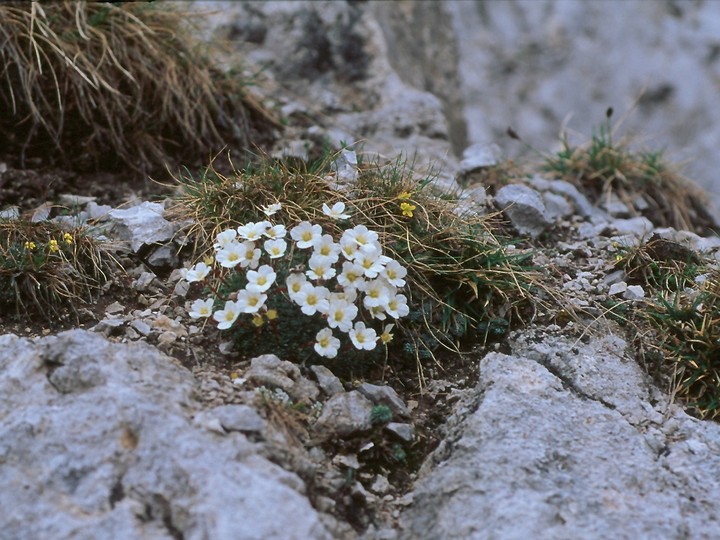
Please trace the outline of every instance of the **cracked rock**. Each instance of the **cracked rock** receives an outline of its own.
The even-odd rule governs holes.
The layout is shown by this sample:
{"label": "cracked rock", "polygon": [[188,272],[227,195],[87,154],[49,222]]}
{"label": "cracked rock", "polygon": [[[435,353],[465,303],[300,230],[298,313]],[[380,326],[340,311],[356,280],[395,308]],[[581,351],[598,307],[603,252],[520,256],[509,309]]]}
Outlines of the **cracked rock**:
{"label": "cracked rock", "polygon": [[488,531],[496,538],[568,538],[601,539],[613,536],[632,538],[713,538],[719,526],[717,497],[720,493],[720,452],[706,453],[704,449],[720,442],[720,425],[692,419],[660,397],[638,365],[628,356],[626,343],[616,335],[593,337],[587,345],[538,327],[537,332],[526,331],[511,338],[512,354],[490,353],[481,360],[478,386],[448,422],[448,435],[422,467],[413,495],[413,505],[404,510],[400,520],[405,527],[399,538],[489,538]]}

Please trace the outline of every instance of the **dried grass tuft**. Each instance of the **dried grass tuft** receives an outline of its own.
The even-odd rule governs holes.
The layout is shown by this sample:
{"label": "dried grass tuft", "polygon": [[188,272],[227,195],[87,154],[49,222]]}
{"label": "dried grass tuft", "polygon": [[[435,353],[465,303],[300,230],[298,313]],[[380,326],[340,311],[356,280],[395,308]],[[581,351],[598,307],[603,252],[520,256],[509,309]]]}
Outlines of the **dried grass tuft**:
{"label": "dried grass tuft", "polygon": [[0,139],[7,152],[18,154],[22,166],[28,158],[40,158],[78,169],[129,169],[141,172],[157,171],[181,157],[183,162],[203,161],[230,143],[248,149],[254,129],[266,127],[272,119],[244,89],[245,81],[220,72],[211,65],[202,47],[194,39],[187,17],[172,4],[163,2],[142,3],[138,2],[108,3],[65,0],[51,3],[11,2],[0,5],[0,105],[6,113],[0,117]]}

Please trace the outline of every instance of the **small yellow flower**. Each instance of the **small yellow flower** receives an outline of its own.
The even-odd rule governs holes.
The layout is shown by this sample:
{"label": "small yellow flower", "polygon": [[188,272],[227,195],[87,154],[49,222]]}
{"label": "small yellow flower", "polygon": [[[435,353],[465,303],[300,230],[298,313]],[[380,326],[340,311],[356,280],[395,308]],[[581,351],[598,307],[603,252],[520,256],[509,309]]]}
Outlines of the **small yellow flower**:
{"label": "small yellow flower", "polygon": [[266,316],[268,320],[273,320],[277,319],[278,315],[278,314],[277,310],[273,309],[269,309],[266,313]]}
{"label": "small yellow flower", "polygon": [[397,199],[402,201],[403,200],[408,200],[411,196],[413,194],[409,193],[411,192],[405,191],[403,192],[397,196]]}
{"label": "small yellow flower", "polygon": [[65,234],[64,232],[63,238],[64,242],[68,245],[72,245],[74,241],[74,239],[72,235],[66,232]]}
{"label": "small yellow flower", "polygon": [[24,245],[26,249],[31,251],[35,249],[36,247],[36,246],[35,242],[31,241],[26,241]]}
{"label": "small yellow flower", "polygon": [[258,328],[263,326],[264,324],[264,320],[262,316],[258,314],[255,314],[252,319],[252,324]]}
{"label": "small yellow flower", "polygon": [[49,243],[49,248],[50,252],[55,252],[59,251],[59,248],[57,240],[53,239],[51,239]]}
{"label": "small yellow flower", "polygon": [[623,256],[619,254],[618,254],[615,256],[616,262],[619,262],[623,260]]}
{"label": "small yellow flower", "polygon": [[411,204],[407,202],[402,202],[400,206],[401,211],[403,216],[412,217],[413,217],[413,212],[416,208],[416,206]]}

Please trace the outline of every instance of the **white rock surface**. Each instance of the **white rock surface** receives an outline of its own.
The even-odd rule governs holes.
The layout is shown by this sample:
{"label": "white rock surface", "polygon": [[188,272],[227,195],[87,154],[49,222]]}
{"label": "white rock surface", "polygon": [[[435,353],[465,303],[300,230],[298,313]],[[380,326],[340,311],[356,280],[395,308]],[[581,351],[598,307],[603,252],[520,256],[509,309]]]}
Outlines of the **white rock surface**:
{"label": "white rock surface", "polygon": [[[0,336],[0,507],[0,537],[7,540],[72,538],[90,540],[200,538],[226,539],[330,538],[306,497],[302,480],[260,456],[257,448],[235,429],[262,429],[260,423],[246,415],[239,421],[236,409],[221,409],[217,414],[232,432],[222,436],[192,424],[194,381],[191,375],[153,348],[143,344],[115,345],[95,334],[76,330],[33,341],[10,335]],[[282,513],[276,510],[282,500]]]}
{"label": "white rock surface", "polygon": [[720,110],[715,106],[720,65],[718,30],[720,23],[720,2],[653,2],[634,0],[596,2],[592,0],[510,0],[499,2],[471,2],[454,0],[444,3],[451,15],[459,50],[459,72],[469,144],[495,140],[513,158],[528,148],[508,139],[504,132],[511,125],[531,147],[541,150],[552,149],[562,125],[566,125],[572,142],[586,141],[604,120],[607,107],[615,107],[614,122],[624,116],[621,131],[640,135],[639,148],[664,149],[673,162],[687,162],[686,172],[720,201],[720,154],[716,150],[720,134]]}
{"label": "white rock surface", "polygon": [[715,539],[720,526],[720,425],[690,418],[674,406],[669,406],[625,351],[626,345],[618,336],[595,337],[586,345],[571,338],[550,336],[543,330],[515,337],[512,354],[489,353],[480,363],[480,382],[450,422],[447,437],[424,466],[414,492],[412,505],[404,512],[402,538],[485,539],[531,538],[535,539],[678,538]]}

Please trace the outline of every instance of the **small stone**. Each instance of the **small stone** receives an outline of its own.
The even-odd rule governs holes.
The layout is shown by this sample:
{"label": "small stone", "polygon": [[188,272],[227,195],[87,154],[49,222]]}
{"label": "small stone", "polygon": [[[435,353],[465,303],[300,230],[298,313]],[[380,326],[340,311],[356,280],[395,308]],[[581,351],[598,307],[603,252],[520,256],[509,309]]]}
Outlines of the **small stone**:
{"label": "small stone", "polygon": [[264,431],[266,427],[266,422],[258,413],[255,409],[247,405],[237,404],[231,405],[223,405],[215,408],[208,412],[218,417],[223,428],[227,431],[234,431],[246,433],[253,432],[259,433]]}
{"label": "small stone", "polygon": [[391,486],[386,476],[378,475],[373,482],[370,488],[371,491],[379,495],[383,495],[388,492]]}
{"label": "small stone", "polygon": [[628,287],[627,283],[623,281],[619,281],[621,282],[613,283],[610,287],[608,293],[611,297],[618,294],[627,292]]}
{"label": "small stone", "polygon": [[320,393],[319,388],[311,381],[303,377],[298,366],[290,362],[280,360],[276,355],[266,354],[252,359],[250,368],[245,374],[246,378],[259,386],[266,386],[274,388],[279,388],[286,392],[294,402],[309,401],[315,401]]}
{"label": "small stone", "polygon": [[116,329],[122,327],[126,322],[125,318],[113,317],[109,317],[102,320],[91,329],[92,331],[109,335]]}
{"label": "small stone", "polygon": [[632,300],[644,298],[645,293],[642,287],[638,285],[628,286],[623,296],[625,299]]}
{"label": "small stone", "polygon": [[158,348],[167,348],[178,340],[178,335],[174,332],[170,331],[166,331],[161,334],[158,338]]}
{"label": "small stone", "polygon": [[185,281],[178,281],[175,285],[173,292],[175,296],[185,297],[187,295],[189,288],[189,283]]}
{"label": "small stone", "polygon": [[147,262],[153,267],[168,268],[175,267],[180,263],[177,254],[177,248],[172,244],[163,245],[154,250],[148,257]]}
{"label": "small stone", "polygon": [[463,158],[460,164],[460,173],[465,174],[482,168],[496,166],[503,153],[497,144],[492,144],[478,143],[467,147],[463,152]]}
{"label": "small stone", "polygon": [[143,272],[138,279],[134,283],[132,287],[139,291],[145,291],[155,278],[157,276],[151,272]]}
{"label": "small stone", "polygon": [[381,386],[368,383],[364,383],[357,387],[358,391],[377,405],[385,405],[389,407],[393,414],[402,417],[409,417],[410,413],[406,405],[394,389],[388,386]]}
{"label": "small stone", "polygon": [[360,468],[360,464],[358,460],[357,455],[353,454],[338,454],[332,458],[332,463],[336,465],[340,465],[356,470]]}
{"label": "small stone", "polygon": [[141,320],[135,319],[130,324],[132,328],[133,328],[143,336],[147,336],[151,333],[151,329],[150,325],[145,322]]}
{"label": "small stone", "polygon": [[410,424],[404,423],[390,422],[383,428],[387,431],[395,435],[405,442],[412,442],[414,438],[414,427]]}
{"label": "small stone", "polygon": [[310,367],[317,379],[321,390],[329,397],[330,397],[336,394],[344,392],[344,388],[339,378],[334,375],[327,367],[320,365],[314,365]]}
{"label": "small stone", "polygon": [[313,426],[313,430],[320,436],[326,439],[337,437],[345,437],[367,431],[373,426],[371,420],[373,404],[357,391],[338,394],[330,398],[324,405],[321,415]]}
{"label": "small stone", "polygon": [[518,184],[503,186],[496,194],[495,201],[498,206],[510,219],[514,227],[522,234],[527,234],[535,238],[554,222],[548,216],[543,200],[539,193],[526,185]]}
{"label": "small stone", "polygon": [[105,313],[108,314],[116,314],[121,312],[124,311],[125,307],[126,306],[124,306],[118,302],[113,302],[112,304],[108,305],[105,309]]}

